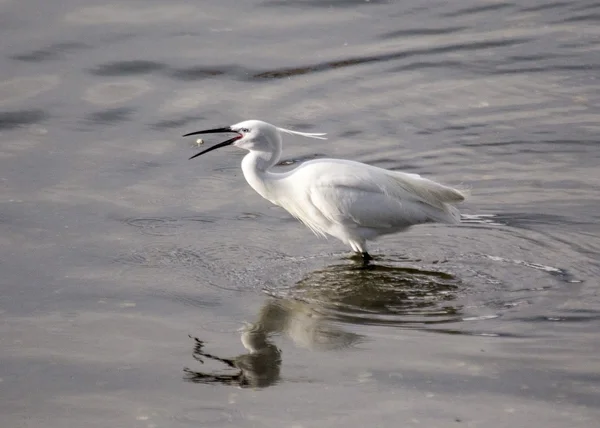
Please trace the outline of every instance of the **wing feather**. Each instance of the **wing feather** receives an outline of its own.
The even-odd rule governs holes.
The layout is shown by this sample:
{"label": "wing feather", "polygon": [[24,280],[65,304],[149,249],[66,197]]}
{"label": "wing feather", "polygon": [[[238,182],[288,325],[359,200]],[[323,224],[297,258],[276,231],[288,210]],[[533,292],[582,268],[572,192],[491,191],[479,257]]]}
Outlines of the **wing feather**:
{"label": "wing feather", "polygon": [[349,161],[334,162],[335,168],[331,167],[331,159],[326,162],[314,162],[313,166],[307,165],[306,172],[313,176],[318,176],[307,189],[310,205],[331,222],[345,224],[349,226],[381,228],[402,228],[415,224],[432,222],[459,223],[461,214],[452,204],[463,201],[465,197],[460,191],[414,174],[410,174],[386,170]]}

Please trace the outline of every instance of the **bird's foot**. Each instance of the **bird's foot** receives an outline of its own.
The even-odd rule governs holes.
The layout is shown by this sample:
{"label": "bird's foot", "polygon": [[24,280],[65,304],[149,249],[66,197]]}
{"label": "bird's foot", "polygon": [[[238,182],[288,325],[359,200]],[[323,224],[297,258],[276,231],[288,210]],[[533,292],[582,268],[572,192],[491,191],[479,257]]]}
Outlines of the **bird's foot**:
{"label": "bird's foot", "polygon": [[193,358],[200,363],[204,364],[203,357],[209,359],[215,360],[220,362],[232,368],[237,368],[233,359],[222,358],[205,352],[203,350],[204,342],[198,338],[188,335],[191,338],[195,341],[195,344],[193,352]]}
{"label": "bird's foot", "polygon": [[369,265],[370,261],[373,260],[372,256],[367,252],[362,252],[361,254],[363,265],[365,266]]}
{"label": "bird's foot", "polygon": [[374,260],[374,258],[367,252],[355,252],[351,257],[351,259],[359,264],[360,264],[360,268],[371,268],[375,266],[370,262]]}

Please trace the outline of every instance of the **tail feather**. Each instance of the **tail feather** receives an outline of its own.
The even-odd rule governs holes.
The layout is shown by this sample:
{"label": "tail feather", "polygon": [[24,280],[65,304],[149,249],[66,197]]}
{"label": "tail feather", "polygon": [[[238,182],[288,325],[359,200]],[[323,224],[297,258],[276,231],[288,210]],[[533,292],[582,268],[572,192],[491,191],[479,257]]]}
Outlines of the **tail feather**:
{"label": "tail feather", "polygon": [[459,190],[443,185],[422,177],[416,174],[408,174],[395,172],[392,176],[401,187],[423,201],[433,206],[446,211],[447,204],[455,204],[465,200],[465,195]]}
{"label": "tail feather", "polygon": [[461,216],[460,212],[455,206],[447,204],[445,204],[445,208],[448,215],[445,222],[453,224],[457,224],[461,222]]}

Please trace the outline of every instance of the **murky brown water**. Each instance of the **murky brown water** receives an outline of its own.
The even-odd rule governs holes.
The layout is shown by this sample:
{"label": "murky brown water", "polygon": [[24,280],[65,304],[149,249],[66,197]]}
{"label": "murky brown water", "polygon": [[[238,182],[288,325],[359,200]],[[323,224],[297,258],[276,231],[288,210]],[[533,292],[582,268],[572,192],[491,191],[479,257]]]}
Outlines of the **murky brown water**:
{"label": "murky brown water", "polygon": [[[596,2],[490,1],[204,1],[200,3],[0,0],[0,426],[5,427],[240,427],[489,426],[597,427],[600,416],[600,226],[600,86],[600,8]],[[180,134],[257,117],[287,128],[329,133],[328,141],[286,138],[284,157],[291,163],[316,156],[341,157],[416,173],[471,190],[462,226],[421,226],[372,245],[377,267],[360,271],[338,241],[320,241],[282,210],[271,206],[247,185],[238,166],[244,153],[230,148],[187,162],[194,150]],[[194,359],[191,334],[205,342],[197,351],[235,360],[242,374],[204,356],[204,365]],[[240,341],[241,327],[244,340],[259,352],[249,357]]]}

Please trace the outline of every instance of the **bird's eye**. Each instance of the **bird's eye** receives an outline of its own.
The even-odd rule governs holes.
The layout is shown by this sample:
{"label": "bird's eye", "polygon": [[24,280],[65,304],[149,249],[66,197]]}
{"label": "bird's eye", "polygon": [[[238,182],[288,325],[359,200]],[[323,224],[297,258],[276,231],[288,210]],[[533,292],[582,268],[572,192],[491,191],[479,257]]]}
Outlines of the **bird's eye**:
{"label": "bird's eye", "polygon": [[245,128],[241,128],[240,130],[242,133],[246,133],[250,132],[249,129]]}

